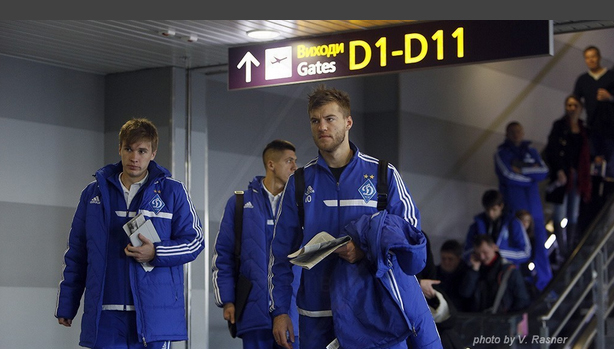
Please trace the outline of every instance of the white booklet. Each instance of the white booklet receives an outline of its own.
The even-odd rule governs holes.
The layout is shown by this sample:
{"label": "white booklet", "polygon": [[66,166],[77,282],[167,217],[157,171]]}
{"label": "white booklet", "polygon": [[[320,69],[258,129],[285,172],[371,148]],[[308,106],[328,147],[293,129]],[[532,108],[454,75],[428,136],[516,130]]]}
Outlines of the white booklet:
{"label": "white booklet", "polygon": [[[143,245],[140,239],[139,239],[138,235],[141,234],[148,239],[153,242],[159,242],[160,240],[159,236],[151,220],[146,220],[141,212],[123,226],[124,230],[130,239],[132,245],[136,247]],[[148,263],[144,262],[141,264],[145,271],[151,271],[154,267]]]}
{"label": "white booklet", "polygon": [[303,268],[310,269],[338,248],[348,243],[351,239],[351,237],[347,235],[337,238],[324,231],[317,234],[299,250],[293,253],[288,255],[290,262]]}

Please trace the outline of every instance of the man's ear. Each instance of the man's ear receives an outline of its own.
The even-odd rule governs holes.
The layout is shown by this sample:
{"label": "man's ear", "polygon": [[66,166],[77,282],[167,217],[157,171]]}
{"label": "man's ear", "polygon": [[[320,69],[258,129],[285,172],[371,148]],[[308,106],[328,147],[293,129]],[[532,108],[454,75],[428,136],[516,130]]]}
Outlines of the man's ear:
{"label": "man's ear", "polygon": [[353,124],[353,120],[350,114],[346,119],[346,130],[350,130]]}

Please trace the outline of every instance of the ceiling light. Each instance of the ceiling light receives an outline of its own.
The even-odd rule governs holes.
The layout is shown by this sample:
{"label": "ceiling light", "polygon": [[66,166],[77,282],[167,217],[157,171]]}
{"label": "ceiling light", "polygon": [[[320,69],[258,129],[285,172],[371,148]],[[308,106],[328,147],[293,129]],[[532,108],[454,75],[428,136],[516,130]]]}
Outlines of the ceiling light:
{"label": "ceiling light", "polygon": [[246,33],[249,37],[259,39],[271,39],[276,37],[280,35],[280,33],[274,30],[250,30],[252,31],[247,31]]}
{"label": "ceiling light", "polygon": [[181,38],[182,40],[187,42],[190,43],[196,42],[198,40],[198,36],[195,34],[191,34],[188,36],[182,36]]}
{"label": "ceiling light", "polygon": [[164,30],[158,31],[159,34],[166,37],[171,37],[175,36],[176,33],[174,29],[170,29],[170,27],[168,30]]}

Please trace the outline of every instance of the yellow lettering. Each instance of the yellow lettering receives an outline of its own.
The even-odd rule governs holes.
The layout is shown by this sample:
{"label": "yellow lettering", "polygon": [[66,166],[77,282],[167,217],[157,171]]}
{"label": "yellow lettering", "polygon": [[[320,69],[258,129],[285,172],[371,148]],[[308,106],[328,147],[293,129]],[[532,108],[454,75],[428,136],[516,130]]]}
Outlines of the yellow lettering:
{"label": "yellow lettering", "polygon": [[[405,63],[407,64],[416,63],[422,60],[426,56],[428,49],[428,45],[426,39],[423,35],[416,33],[405,34]],[[421,52],[416,56],[412,58],[411,51],[411,40],[416,39],[421,43]]]}
{"label": "yellow lettering", "polygon": [[457,39],[457,57],[460,58],[464,57],[464,27],[460,27],[456,29],[452,35],[453,37]]}
{"label": "yellow lettering", "polygon": [[[363,68],[367,66],[371,59],[371,49],[368,43],[364,41],[360,40],[350,41],[349,54],[349,70],[358,70]],[[365,52],[365,57],[363,61],[359,63],[355,62],[356,58],[355,51],[357,47],[362,47]]]}
{"label": "yellow lettering", "polygon": [[307,50],[306,46],[302,45],[298,45],[297,48],[297,58],[304,58],[306,55]]}
{"label": "yellow lettering", "polygon": [[380,48],[380,66],[384,68],[387,64],[387,57],[386,52],[387,48],[386,41],[386,37],[382,37],[376,42],[375,46],[379,48]]}
{"label": "yellow lettering", "polygon": [[437,42],[437,60],[443,60],[444,56],[443,47],[443,30],[438,30],[431,38]]}

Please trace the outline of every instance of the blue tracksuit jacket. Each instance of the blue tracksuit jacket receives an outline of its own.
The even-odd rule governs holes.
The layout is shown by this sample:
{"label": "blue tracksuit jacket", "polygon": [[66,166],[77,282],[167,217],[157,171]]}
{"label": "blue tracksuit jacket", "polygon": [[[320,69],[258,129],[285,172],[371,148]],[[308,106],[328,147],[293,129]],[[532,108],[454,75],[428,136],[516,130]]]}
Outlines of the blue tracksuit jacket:
{"label": "blue tracksuit jacket", "polygon": [[413,348],[443,348],[434,320],[416,276],[425,267],[427,258],[426,239],[423,233],[399,216],[380,211],[372,215],[364,215],[346,227],[345,231],[365,253],[365,257],[357,263],[350,263],[338,257],[331,279],[331,302],[335,332],[342,348],[359,348],[363,349],[386,348],[405,342],[408,336]]}
{"label": "blue tracksuit jacket", "polygon": [[[504,197],[507,209],[510,214],[514,214],[517,210],[522,209],[528,210],[533,217],[535,228],[534,261],[536,269],[536,287],[540,290],[546,287],[552,278],[552,273],[548,257],[548,253],[544,245],[547,238],[543,209],[539,188],[539,182],[547,178],[549,169],[535,148],[531,147],[529,141],[523,141],[520,146],[515,146],[511,141],[507,140],[499,146],[495,155],[495,171],[499,180],[499,188]],[[513,165],[521,168],[521,173],[517,173],[512,170]]]}
{"label": "blue tracksuit jacket", "polygon": [[[272,301],[270,309],[273,316],[288,313],[291,302],[293,273],[287,255],[295,251],[322,230],[338,238],[346,225],[366,214],[370,215],[377,212],[377,188],[378,160],[360,152],[356,146],[350,142],[354,155],[342,173],[338,183],[323,158],[319,156],[305,165],[305,191],[303,195],[305,218],[305,227],[301,230],[295,198],[294,175],[290,176],[285,188],[276,224],[271,250],[269,289]],[[334,253],[309,270],[303,270],[297,297],[297,305],[301,314],[331,314],[329,279],[337,257]],[[420,215],[407,188],[395,167],[389,164],[388,169],[388,190],[387,211],[402,217],[420,231]]]}
{"label": "blue tracksuit jacket", "polygon": [[[523,263],[527,262],[530,258],[532,249],[530,240],[524,227],[520,221],[509,213],[504,213],[501,217],[501,227],[495,242],[499,249],[500,254],[507,259],[518,266]],[[470,254],[473,250],[473,240],[477,234],[488,234],[489,217],[483,212],[473,217],[474,221],[470,226],[468,230],[464,247],[464,258],[468,263]]]}
{"label": "blue tracksuit jacket", "polygon": [[[272,329],[272,319],[269,312],[268,277],[268,269],[270,250],[270,244],[273,236],[274,220],[273,212],[266,192],[262,185],[263,176],[256,176],[249,184],[248,190],[244,192],[243,227],[240,272],[251,280],[252,288],[242,318],[237,323],[237,334],[240,338],[247,331],[266,329]],[[233,194],[227,202],[214,247],[214,254],[212,260],[212,280],[216,305],[221,308],[226,303],[235,301],[234,249],[235,243],[234,222],[236,198]],[[298,336],[298,314],[295,305],[294,295],[290,312],[295,332]],[[295,275],[293,284],[295,292],[298,288],[301,268],[295,265],[294,269]]]}
{"label": "blue tracksuit jacket", "polygon": [[[147,182],[141,187],[134,200],[138,201],[138,210],[151,220],[161,240],[155,244],[156,256],[150,263],[155,268],[147,273],[138,262],[130,257],[129,274],[130,286],[136,311],[138,335],[144,343],[155,341],[179,341],[187,339],[187,327],[185,319],[183,265],[195,259],[204,248],[202,226],[185,186],[180,182],[170,177],[169,171],[152,161],[148,167],[149,175]],[[111,180],[122,171],[121,162],[105,166],[96,172],[94,181],[83,190],[72,223],[58,292],[55,316],[71,319],[75,317],[83,294],[85,291],[84,309],[80,339],[80,346],[92,347],[96,342],[105,282],[121,282],[124,280],[105,280],[107,256],[108,229],[112,214],[125,218],[127,222],[139,212],[117,210],[117,207],[125,207],[125,203],[110,202],[110,190]],[[120,198],[124,200],[123,195],[114,195]]]}

